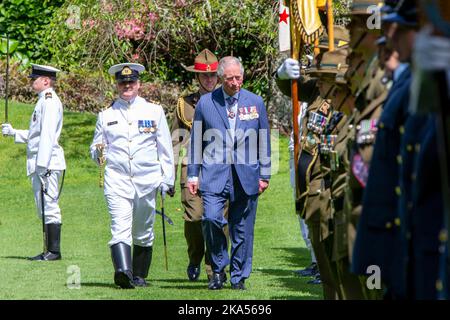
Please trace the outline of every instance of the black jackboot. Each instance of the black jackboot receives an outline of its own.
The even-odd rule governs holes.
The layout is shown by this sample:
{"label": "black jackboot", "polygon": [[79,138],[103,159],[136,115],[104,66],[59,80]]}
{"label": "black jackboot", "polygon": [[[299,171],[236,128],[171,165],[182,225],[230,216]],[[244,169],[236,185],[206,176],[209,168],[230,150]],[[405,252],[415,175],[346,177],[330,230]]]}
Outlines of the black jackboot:
{"label": "black jackboot", "polygon": [[119,286],[124,289],[134,289],[132,270],[131,269],[131,246],[121,242],[111,246],[111,251],[112,261],[115,269],[114,280],[115,284]]}
{"label": "black jackboot", "polygon": [[61,229],[61,224],[45,224],[46,231],[47,239],[46,238],[47,251],[29,259],[35,261],[49,261],[60,260],[62,257],[60,251]]}
{"label": "black jackboot", "polygon": [[141,287],[146,287],[148,283],[144,280],[148,275],[149,268],[151,264],[153,247],[145,247],[134,245],[133,248],[133,277],[134,285]]}

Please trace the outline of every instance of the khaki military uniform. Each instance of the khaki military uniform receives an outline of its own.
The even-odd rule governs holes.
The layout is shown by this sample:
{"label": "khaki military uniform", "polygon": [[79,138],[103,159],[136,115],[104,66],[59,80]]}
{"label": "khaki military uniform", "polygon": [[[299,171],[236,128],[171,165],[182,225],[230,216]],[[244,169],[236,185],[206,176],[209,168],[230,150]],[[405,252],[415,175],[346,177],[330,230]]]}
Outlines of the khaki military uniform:
{"label": "khaki military uniform", "polygon": [[[202,94],[198,92],[187,96],[179,98],[173,119],[172,130],[172,141],[174,152],[175,173],[177,171],[180,157],[180,153],[183,152],[182,156],[180,177],[181,197],[181,201],[184,209],[184,213],[183,217],[185,221],[184,228],[184,232],[188,248],[188,253],[190,264],[195,265],[200,265],[204,255],[205,259],[206,271],[209,276],[212,274],[209,255],[206,251],[201,222],[203,214],[203,205],[202,200],[199,194],[193,195],[190,193],[187,185],[187,169],[188,161],[187,152],[184,152],[189,145],[190,138],[189,138],[195,111],[195,107]],[[224,213],[226,219],[229,211],[226,205]],[[226,226],[225,229],[226,237],[228,237],[228,231]]]}
{"label": "khaki military uniform", "polygon": [[[347,149],[348,164],[346,180],[346,184],[344,192],[344,204],[343,213],[346,226],[346,237],[341,239],[346,242],[348,250],[348,261],[344,261],[343,267],[348,268],[352,261],[353,249],[356,237],[356,232],[362,209],[362,199],[371,161],[377,128],[377,123],[382,111],[382,107],[388,93],[387,85],[383,83],[384,71],[378,67],[378,60],[374,59],[370,64],[360,88],[357,93],[356,106],[352,115],[352,119],[347,128],[348,132],[348,136],[346,145]],[[367,299],[375,299],[379,298],[380,292],[377,290],[368,290],[366,286],[366,277],[360,277],[362,295]]]}
{"label": "khaki military uniform", "polygon": [[354,114],[348,117],[344,116],[338,124],[335,130],[332,134],[336,136],[334,146],[329,147],[329,154],[328,158],[329,162],[331,183],[331,196],[333,224],[333,250],[331,259],[336,265],[336,269],[337,279],[342,299],[356,300],[364,298],[358,277],[350,273],[350,268],[348,260],[348,239],[347,226],[348,222],[344,213],[344,193],[346,186],[349,164],[347,146],[351,125],[354,120]]}
{"label": "khaki military uniform", "polygon": [[317,261],[321,277],[325,299],[334,299],[338,298],[336,270],[335,266],[331,260],[332,240],[330,237],[331,204],[330,200],[331,196],[329,186],[325,185],[324,174],[321,167],[321,161],[319,155],[320,132],[324,127],[320,128],[320,123],[325,124],[324,120],[319,117],[315,124],[313,117],[318,114],[324,117],[328,121],[331,114],[331,110],[329,102],[319,96],[308,108],[302,121],[301,152],[299,159],[299,166],[298,175],[300,190],[300,198],[297,202],[300,211],[308,226],[314,251]]}

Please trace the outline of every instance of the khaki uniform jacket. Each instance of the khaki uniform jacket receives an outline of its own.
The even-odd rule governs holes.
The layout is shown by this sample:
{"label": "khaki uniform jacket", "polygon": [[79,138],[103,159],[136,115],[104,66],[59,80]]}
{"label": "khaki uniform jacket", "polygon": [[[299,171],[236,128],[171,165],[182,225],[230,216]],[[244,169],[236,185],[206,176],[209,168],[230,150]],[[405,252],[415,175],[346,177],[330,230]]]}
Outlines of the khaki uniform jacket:
{"label": "khaki uniform jacket", "polygon": [[[329,234],[328,222],[331,217],[330,204],[329,200],[330,196],[330,190],[325,186],[324,175],[324,171],[322,171],[319,155],[319,147],[320,139],[319,135],[308,130],[307,127],[310,112],[319,112],[328,118],[331,116],[331,109],[329,103],[318,95],[314,102],[308,107],[305,116],[302,120],[302,132],[300,144],[299,176],[296,178],[300,179],[299,184],[301,192],[299,201],[301,205],[301,214],[307,222],[316,223],[320,223],[321,227],[321,240],[327,238]],[[319,210],[320,215],[316,215]]]}
{"label": "khaki uniform jacket", "polygon": [[199,92],[184,97],[180,97],[177,103],[177,107],[176,107],[171,130],[172,134],[172,144],[174,152],[175,174],[176,175],[179,163],[180,153],[182,154],[180,184],[183,188],[187,181],[187,167],[188,161],[187,152],[183,152],[183,148],[188,148],[190,144],[190,132],[195,111],[195,107],[201,95]]}
{"label": "khaki uniform jacket", "polygon": [[[356,229],[362,209],[362,199],[363,193],[367,179],[375,141],[377,123],[382,111],[383,104],[388,94],[388,89],[387,85],[382,83],[384,73],[377,65],[373,65],[373,70],[368,70],[367,76],[372,78],[365,90],[360,92],[356,102],[357,106],[352,117],[353,121],[348,127],[348,134],[347,145],[349,166],[348,169],[347,182],[345,189],[344,214],[347,222],[348,230],[348,250],[350,261],[352,257],[354,243],[356,236]],[[374,126],[371,130],[366,128]]]}

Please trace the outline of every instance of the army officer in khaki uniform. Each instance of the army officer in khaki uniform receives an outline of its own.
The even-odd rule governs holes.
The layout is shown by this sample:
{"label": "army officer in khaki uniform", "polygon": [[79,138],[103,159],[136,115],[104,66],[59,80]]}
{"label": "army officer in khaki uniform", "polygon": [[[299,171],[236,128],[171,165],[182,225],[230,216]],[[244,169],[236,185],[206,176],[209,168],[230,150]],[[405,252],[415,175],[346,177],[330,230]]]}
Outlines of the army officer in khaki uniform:
{"label": "army officer in khaki uniform", "polygon": [[[187,71],[195,73],[199,86],[199,90],[192,94],[185,96],[179,98],[175,112],[172,127],[172,140],[174,152],[175,170],[177,170],[181,151],[189,145],[189,137],[196,104],[202,95],[212,91],[216,88],[218,81],[217,73],[218,61],[217,57],[208,49],[204,49],[194,60],[194,65],[188,67],[183,66]],[[205,256],[205,267],[209,279],[212,273],[210,263],[209,255],[205,248],[201,222],[203,213],[203,207],[200,194],[192,195],[187,188],[187,157],[185,152],[185,156],[182,158],[181,165],[180,183],[181,189],[181,199],[184,209],[184,221],[185,219],[184,231],[188,249],[189,263],[187,269],[187,273],[189,280],[194,281],[199,278],[201,261]],[[227,206],[225,209],[225,218],[227,215]]]}

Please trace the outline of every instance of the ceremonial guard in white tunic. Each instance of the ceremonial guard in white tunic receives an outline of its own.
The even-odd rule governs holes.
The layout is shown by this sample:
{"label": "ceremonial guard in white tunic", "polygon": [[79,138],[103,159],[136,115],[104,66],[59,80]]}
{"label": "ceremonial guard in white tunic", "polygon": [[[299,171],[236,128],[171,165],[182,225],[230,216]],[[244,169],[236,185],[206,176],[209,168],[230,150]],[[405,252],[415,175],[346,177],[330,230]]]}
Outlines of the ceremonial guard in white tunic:
{"label": "ceremonial guard in white tunic", "polygon": [[27,144],[27,175],[31,180],[38,216],[43,221],[44,249],[42,253],[29,259],[31,260],[48,261],[61,259],[60,245],[61,231],[61,211],[58,204],[60,192],[59,181],[66,167],[64,152],[58,141],[61,133],[63,122],[63,109],[62,104],[53,87],[56,80],[56,75],[60,70],[50,66],[32,64],[32,71],[29,77],[32,79],[32,89],[38,94],[39,98],[31,118],[29,130],[16,130],[8,123],[2,124],[2,132],[4,136],[13,136],[16,143],[22,143]]}
{"label": "ceremonial guard in white tunic", "polygon": [[[109,108],[99,113],[93,141],[90,149],[92,158],[101,166],[105,161],[104,192],[111,218],[111,228],[112,238],[109,243],[115,272],[114,277],[115,284],[123,288],[133,288],[137,286],[145,286],[152,257],[152,247],[154,239],[153,225],[155,218],[155,201],[158,191],[164,196],[174,184],[174,163],[171,136],[163,109],[160,105],[148,102],[137,94],[140,87],[139,74],[146,69],[141,64],[123,63],[110,68],[109,73],[115,76],[119,97]],[[130,252],[133,244],[133,260]]]}

